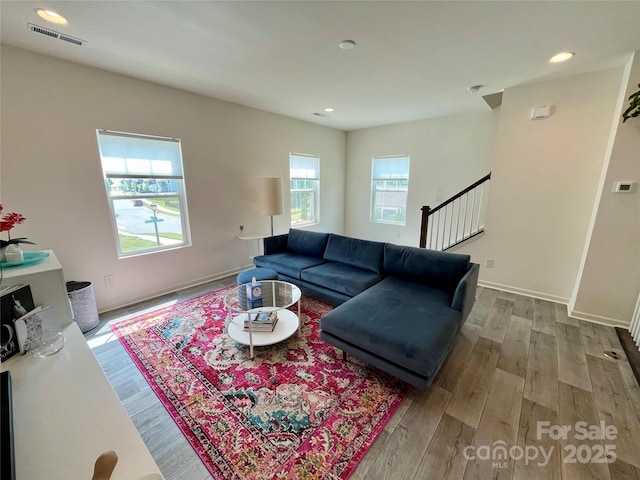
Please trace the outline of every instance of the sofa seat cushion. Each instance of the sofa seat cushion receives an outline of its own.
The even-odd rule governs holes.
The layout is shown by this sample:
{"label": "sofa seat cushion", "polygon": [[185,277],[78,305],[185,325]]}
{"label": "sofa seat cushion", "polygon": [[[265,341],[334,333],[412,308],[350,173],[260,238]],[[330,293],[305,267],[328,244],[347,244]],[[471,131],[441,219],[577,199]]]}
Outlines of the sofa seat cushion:
{"label": "sofa seat cushion", "polygon": [[337,262],[377,273],[382,273],[384,253],[384,243],[358,239],[334,234],[330,234],[324,254],[325,260]]}
{"label": "sofa seat cushion", "polygon": [[383,276],[379,273],[361,269],[340,263],[332,262],[326,262],[324,264],[307,269],[302,272],[301,279],[313,283],[317,284],[352,297],[361,293],[361,292],[382,280]]}
{"label": "sofa seat cushion", "polygon": [[449,294],[445,291],[393,277],[388,277],[330,312],[321,319],[321,329],[347,342],[351,343],[388,361],[397,364],[426,376],[433,375],[444,360],[459,329],[461,322],[461,313],[449,307]]}
{"label": "sofa seat cushion", "polygon": [[259,267],[270,268],[288,276],[297,279],[301,279],[301,272],[306,269],[325,263],[322,258],[306,256],[291,252],[273,254],[254,257],[254,264]]}

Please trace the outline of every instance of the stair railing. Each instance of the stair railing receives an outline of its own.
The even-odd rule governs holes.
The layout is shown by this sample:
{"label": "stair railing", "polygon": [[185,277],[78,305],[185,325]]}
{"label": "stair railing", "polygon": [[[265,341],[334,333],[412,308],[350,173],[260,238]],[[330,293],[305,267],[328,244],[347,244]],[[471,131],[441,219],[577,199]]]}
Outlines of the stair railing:
{"label": "stair railing", "polygon": [[432,209],[428,206],[423,206],[420,239],[420,247],[436,250],[447,250],[471,238],[480,234],[484,231],[484,220],[485,210],[483,202],[484,189],[491,178],[491,172],[484,177],[451,197]]}

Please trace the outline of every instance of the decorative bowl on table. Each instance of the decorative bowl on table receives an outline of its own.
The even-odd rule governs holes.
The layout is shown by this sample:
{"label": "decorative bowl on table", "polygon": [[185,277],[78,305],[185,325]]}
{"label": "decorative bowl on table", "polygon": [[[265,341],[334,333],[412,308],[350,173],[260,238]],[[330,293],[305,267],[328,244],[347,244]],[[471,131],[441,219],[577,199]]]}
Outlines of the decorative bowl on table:
{"label": "decorative bowl on table", "polygon": [[37,252],[23,252],[23,260],[15,262],[4,261],[0,262],[0,266],[3,268],[8,268],[21,266],[34,264],[44,260],[49,256],[48,252]]}

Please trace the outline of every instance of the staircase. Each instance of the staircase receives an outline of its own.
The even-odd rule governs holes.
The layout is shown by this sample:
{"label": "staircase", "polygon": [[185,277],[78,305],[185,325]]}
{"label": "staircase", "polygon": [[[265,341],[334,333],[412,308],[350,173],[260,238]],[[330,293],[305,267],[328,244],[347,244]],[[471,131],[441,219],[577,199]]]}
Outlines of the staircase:
{"label": "staircase", "polygon": [[486,200],[491,177],[491,172],[484,177],[451,197],[432,209],[428,206],[422,206],[422,216],[420,240],[420,247],[435,250],[448,250],[484,232],[484,222],[486,214]]}

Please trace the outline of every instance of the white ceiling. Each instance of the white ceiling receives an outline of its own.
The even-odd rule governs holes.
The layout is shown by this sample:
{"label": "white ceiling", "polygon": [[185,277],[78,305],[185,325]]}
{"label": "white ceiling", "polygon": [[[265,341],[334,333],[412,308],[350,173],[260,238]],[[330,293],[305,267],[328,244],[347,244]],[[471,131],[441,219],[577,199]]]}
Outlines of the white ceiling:
{"label": "white ceiling", "polygon": [[[479,112],[489,108],[481,97],[518,84],[601,69],[623,64],[640,45],[640,1],[441,1],[320,1],[14,1],[0,0],[1,42],[41,53],[248,106],[344,130],[350,130],[465,112]],[[28,22],[88,41],[80,47],[28,31]],[[68,26],[51,25],[34,14],[37,7],[50,8],[69,18]],[[562,50],[576,51],[575,58],[563,64],[548,64],[549,57]],[[347,38],[358,43],[353,50],[341,50],[337,45]],[[329,106],[336,110],[325,119],[311,115]],[[468,93],[467,87],[478,83],[485,86],[476,94]]]}

